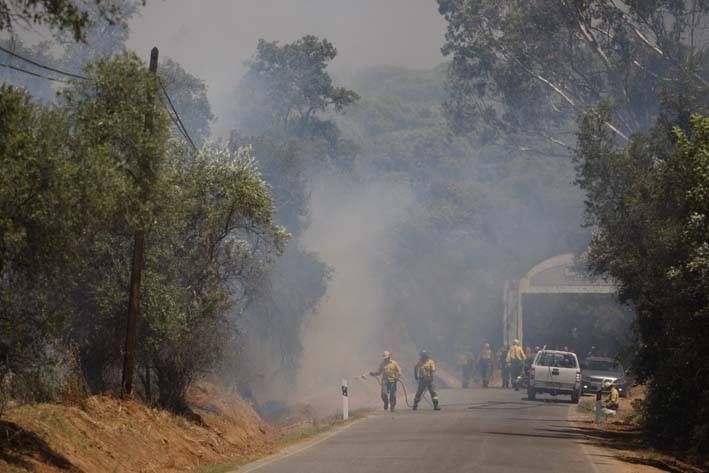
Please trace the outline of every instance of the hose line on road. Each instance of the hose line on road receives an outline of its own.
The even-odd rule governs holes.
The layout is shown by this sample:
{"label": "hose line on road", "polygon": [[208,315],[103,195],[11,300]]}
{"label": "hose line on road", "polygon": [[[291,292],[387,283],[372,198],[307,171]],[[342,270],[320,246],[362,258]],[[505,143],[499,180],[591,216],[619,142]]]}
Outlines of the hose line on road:
{"label": "hose line on road", "polygon": [[[402,387],[404,393],[405,401],[407,407],[412,407],[412,406],[409,402],[407,392],[405,385],[401,379],[397,380],[397,381]],[[375,378],[380,386],[381,387],[383,383],[383,382],[380,378],[380,376],[375,376]]]}
{"label": "hose line on road", "polygon": [[[404,393],[405,400],[406,406],[410,408],[414,407],[409,403],[408,396],[405,384],[402,380],[403,379],[399,379],[397,382],[401,385]],[[433,404],[426,392],[424,392],[423,397],[430,406],[433,407]],[[381,386],[383,382],[380,378],[379,376],[375,376],[375,377],[380,385]]]}

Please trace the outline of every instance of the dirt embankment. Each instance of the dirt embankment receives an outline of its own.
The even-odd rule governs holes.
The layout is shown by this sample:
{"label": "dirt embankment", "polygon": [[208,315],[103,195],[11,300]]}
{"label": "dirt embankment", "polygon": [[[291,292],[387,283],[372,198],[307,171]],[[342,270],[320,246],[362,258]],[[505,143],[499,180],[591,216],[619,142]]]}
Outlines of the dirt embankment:
{"label": "dirt embankment", "polygon": [[628,398],[620,398],[619,407],[616,416],[604,416],[602,423],[596,425],[594,412],[595,397],[585,396],[579,405],[570,416],[575,433],[581,434],[591,443],[607,449],[610,454],[628,465],[628,471],[636,472],[655,471],[659,470],[677,473],[698,473],[706,471],[709,465],[701,466],[687,462],[682,452],[660,451],[650,447],[645,433],[640,425],[642,413],[640,407],[645,396],[645,391],[643,387],[636,387],[631,392]]}
{"label": "dirt embankment", "polygon": [[81,406],[74,407],[52,404],[41,404],[10,409],[0,421],[0,472],[124,472],[188,472],[209,464],[235,462],[271,452],[279,431],[262,420],[249,404],[235,394],[226,394],[206,383],[191,388],[188,394],[189,404],[196,415],[194,421],[157,409],[150,408],[139,402],[122,400],[102,395],[89,397]]}

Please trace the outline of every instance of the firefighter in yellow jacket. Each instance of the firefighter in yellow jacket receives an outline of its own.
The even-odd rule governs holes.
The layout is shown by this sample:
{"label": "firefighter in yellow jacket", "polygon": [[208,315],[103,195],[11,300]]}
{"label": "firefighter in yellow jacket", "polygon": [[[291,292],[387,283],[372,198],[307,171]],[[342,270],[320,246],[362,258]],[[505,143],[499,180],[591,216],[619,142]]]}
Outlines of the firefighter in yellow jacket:
{"label": "firefighter in yellow jacket", "polygon": [[603,388],[608,389],[608,397],[604,404],[604,408],[612,410],[618,410],[619,406],[619,392],[614,382],[607,381],[603,383]]}
{"label": "firefighter in yellow jacket", "polygon": [[526,356],[522,348],[519,340],[515,339],[507,354],[507,361],[510,367],[511,377],[512,383],[515,390],[519,390],[519,379],[521,376]]}
{"label": "firefighter in yellow jacket", "polygon": [[434,406],[434,410],[440,410],[438,397],[433,385],[433,378],[436,367],[434,361],[429,355],[427,351],[423,350],[420,354],[420,358],[414,369],[414,374],[415,378],[418,382],[418,388],[414,400],[413,410],[417,410],[421,398],[425,390],[428,390]]}
{"label": "firefighter in yellow jacket", "polygon": [[382,376],[381,385],[381,395],[384,405],[384,410],[390,409],[393,413],[396,403],[396,390],[397,384],[401,377],[401,370],[399,364],[391,358],[390,352],[384,350],[383,355],[383,359],[377,371],[375,372],[370,372],[370,376]]}

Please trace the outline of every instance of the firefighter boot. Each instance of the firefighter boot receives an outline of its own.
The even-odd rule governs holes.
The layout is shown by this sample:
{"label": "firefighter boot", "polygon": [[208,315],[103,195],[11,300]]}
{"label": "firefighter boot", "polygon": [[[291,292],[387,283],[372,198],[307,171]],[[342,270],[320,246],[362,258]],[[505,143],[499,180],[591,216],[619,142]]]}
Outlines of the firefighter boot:
{"label": "firefighter boot", "polygon": [[438,399],[433,399],[434,410],[440,410],[439,403],[438,404]]}

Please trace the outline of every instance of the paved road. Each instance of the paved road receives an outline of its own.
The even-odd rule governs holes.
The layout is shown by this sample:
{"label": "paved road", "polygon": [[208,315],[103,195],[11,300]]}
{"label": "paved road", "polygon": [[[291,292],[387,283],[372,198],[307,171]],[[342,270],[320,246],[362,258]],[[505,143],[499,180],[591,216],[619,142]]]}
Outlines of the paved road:
{"label": "paved road", "polygon": [[598,473],[636,470],[623,467],[607,452],[589,444],[566,418],[573,407],[565,398],[556,399],[542,396],[535,402],[524,400],[522,392],[496,389],[472,389],[468,390],[443,390],[439,392],[443,409],[435,413],[426,403],[416,413],[406,408],[392,414],[381,411],[311,445],[245,467],[238,472],[279,473],[351,473],[379,472],[383,473],[526,472],[555,472]]}

